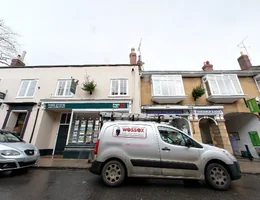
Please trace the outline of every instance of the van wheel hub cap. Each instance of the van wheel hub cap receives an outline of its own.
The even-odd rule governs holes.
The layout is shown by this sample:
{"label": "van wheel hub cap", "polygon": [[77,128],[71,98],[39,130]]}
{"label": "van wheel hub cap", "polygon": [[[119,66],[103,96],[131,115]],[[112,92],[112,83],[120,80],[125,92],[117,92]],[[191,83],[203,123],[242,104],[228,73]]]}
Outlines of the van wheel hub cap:
{"label": "van wheel hub cap", "polygon": [[211,169],[210,173],[210,177],[213,183],[218,186],[225,186],[227,182],[227,176],[225,172],[222,168],[219,167],[215,167]]}
{"label": "van wheel hub cap", "polygon": [[113,164],[109,165],[106,169],[105,174],[106,172],[105,176],[107,181],[111,183],[114,183],[118,181],[121,177],[121,171],[120,167],[116,164]]}

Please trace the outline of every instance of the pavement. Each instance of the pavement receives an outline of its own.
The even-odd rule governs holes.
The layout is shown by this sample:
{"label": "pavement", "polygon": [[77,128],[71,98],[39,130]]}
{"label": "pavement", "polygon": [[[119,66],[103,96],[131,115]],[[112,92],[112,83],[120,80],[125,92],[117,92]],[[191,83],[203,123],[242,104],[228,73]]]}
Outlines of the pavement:
{"label": "pavement", "polygon": [[[54,158],[49,158],[41,157],[38,163],[38,168],[43,168],[62,169],[88,169],[91,165],[87,159],[74,159]],[[240,163],[241,172],[245,174],[260,174],[260,160],[250,161],[246,159],[238,159],[239,165]]]}
{"label": "pavement", "polygon": [[233,182],[231,188],[227,191],[217,191],[210,188],[203,183],[190,185],[184,184],[183,181],[150,179],[127,179],[121,187],[115,188],[105,187],[100,177],[92,174],[87,170],[83,169],[65,169],[61,170],[55,169],[41,169],[37,168],[26,171],[28,172],[14,175],[4,174],[6,173],[0,174],[0,199],[3,200],[87,200],[144,200],[176,200],[217,200],[221,199],[230,200],[253,200],[260,199],[260,175],[255,175],[247,174],[243,175],[241,179]]}

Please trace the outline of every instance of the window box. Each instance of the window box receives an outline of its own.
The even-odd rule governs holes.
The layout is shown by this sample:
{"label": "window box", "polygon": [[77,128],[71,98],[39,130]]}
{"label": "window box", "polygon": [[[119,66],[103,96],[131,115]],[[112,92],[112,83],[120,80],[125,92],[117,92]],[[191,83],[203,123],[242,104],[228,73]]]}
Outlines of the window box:
{"label": "window box", "polygon": [[72,79],[59,79],[57,85],[55,95],[57,97],[72,97],[73,95],[74,94],[70,92],[71,82],[72,84]]}
{"label": "window box", "polygon": [[222,75],[224,74],[220,74],[218,75],[205,75],[202,79],[205,90],[206,96],[207,96],[207,100],[214,103],[232,103],[245,97],[246,95],[244,94],[238,78],[236,74],[228,74]]}
{"label": "window box", "polygon": [[17,98],[26,98],[28,97],[32,98],[34,96],[37,84],[38,84],[38,80],[34,79],[24,79],[23,81],[22,79],[20,86],[17,96]]}
{"label": "window box", "polygon": [[112,79],[110,82],[110,96],[128,96],[128,80],[126,79]]}
{"label": "window box", "polygon": [[170,75],[166,76],[160,75],[152,75],[151,79],[152,83],[152,101],[159,103],[177,103],[183,100],[188,96],[185,95],[182,77],[181,75]]}

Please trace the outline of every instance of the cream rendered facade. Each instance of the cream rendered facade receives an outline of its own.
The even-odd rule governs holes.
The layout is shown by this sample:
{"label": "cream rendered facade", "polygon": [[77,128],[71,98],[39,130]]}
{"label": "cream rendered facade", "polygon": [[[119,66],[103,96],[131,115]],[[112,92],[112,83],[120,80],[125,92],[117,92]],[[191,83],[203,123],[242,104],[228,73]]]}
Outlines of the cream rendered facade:
{"label": "cream rendered facade", "polygon": [[[68,126],[64,130],[68,132],[70,131],[74,112],[84,113],[89,112],[92,114],[105,110],[111,111],[116,110],[120,110],[126,112],[131,112],[140,113],[140,84],[139,67],[136,65],[127,64],[125,65],[106,65],[76,66],[57,66],[15,67],[0,67],[0,91],[6,94],[5,98],[0,101],[0,128],[12,130],[16,125],[19,113],[24,113],[25,118],[22,130],[21,130],[23,139],[34,144],[40,149],[50,151],[46,154],[53,154],[56,145],[62,117],[62,113],[66,113],[67,121],[63,124]],[[78,81],[75,95],[56,96],[57,92],[58,80],[68,80],[74,79]],[[38,80],[29,84],[34,84],[35,91],[30,91],[34,94],[29,97],[18,97],[18,91],[21,91],[21,84],[23,80]],[[95,90],[91,95],[87,92],[81,89],[86,75],[93,79],[97,85]],[[111,94],[111,80],[124,80],[124,86],[116,85],[118,87],[125,87],[126,93],[122,94]],[[67,136],[66,141],[66,145],[70,142]],[[26,92],[30,93],[27,88]]]}

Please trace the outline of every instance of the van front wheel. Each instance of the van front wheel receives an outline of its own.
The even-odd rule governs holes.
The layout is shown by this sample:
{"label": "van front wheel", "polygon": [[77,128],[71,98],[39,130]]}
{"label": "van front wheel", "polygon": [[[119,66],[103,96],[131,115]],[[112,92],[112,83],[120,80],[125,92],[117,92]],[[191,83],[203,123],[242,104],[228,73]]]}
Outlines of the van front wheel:
{"label": "van front wheel", "polygon": [[209,185],[215,189],[220,190],[226,190],[230,188],[231,183],[231,179],[229,173],[224,166],[221,165],[217,163],[213,163],[209,165],[206,170],[206,180],[209,184]]}
{"label": "van front wheel", "polygon": [[119,161],[113,160],[108,162],[107,162],[104,166],[102,170],[102,178],[105,184],[111,187],[115,187],[118,186],[124,181],[125,177],[125,170],[123,166]]}

